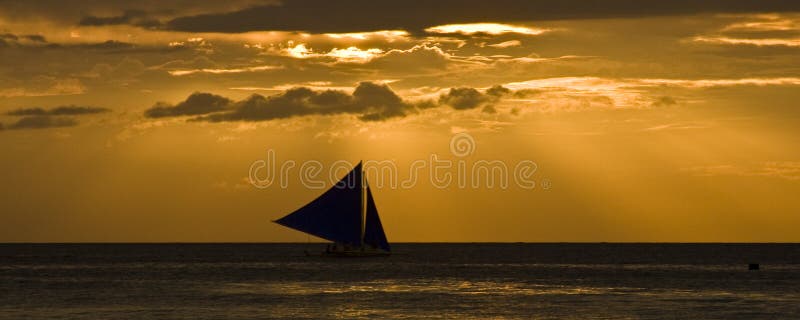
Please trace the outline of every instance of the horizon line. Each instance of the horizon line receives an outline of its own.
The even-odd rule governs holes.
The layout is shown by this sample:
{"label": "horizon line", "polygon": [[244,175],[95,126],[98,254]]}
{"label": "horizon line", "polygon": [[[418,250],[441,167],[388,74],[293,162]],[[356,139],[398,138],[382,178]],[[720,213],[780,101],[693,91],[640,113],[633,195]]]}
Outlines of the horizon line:
{"label": "horizon line", "polygon": [[[392,244],[800,244],[800,241],[790,242],[770,241],[748,242],[732,242],[702,241],[676,242],[666,241],[662,242],[656,241],[430,241],[426,242],[420,241],[408,241],[404,242],[392,242]],[[67,245],[128,245],[181,244],[185,244],[189,245],[196,244],[327,244],[331,242],[278,242],[222,241],[218,242],[196,241],[155,241],[151,242],[145,241],[131,241],[133,242],[119,241],[99,242],[93,241],[81,242],[83,241],[69,242],[13,242],[0,242],[0,245],[43,245],[52,244],[56,245],[60,244]]]}

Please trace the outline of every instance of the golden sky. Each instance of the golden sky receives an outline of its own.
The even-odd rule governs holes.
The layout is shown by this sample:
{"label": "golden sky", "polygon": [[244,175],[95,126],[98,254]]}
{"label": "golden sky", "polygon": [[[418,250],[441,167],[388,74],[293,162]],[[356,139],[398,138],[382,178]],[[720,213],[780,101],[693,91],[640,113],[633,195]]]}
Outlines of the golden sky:
{"label": "golden sky", "polygon": [[[433,186],[426,171],[413,187],[372,186],[389,241],[800,241],[800,3],[789,1],[671,1],[648,3],[608,0],[601,9],[579,1],[354,1],[142,1],[0,1],[0,241],[306,241],[306,236],[269,222],[307,203],[322,192],[290,179],[287,187],[256,188],[248,182],[251,165],[274,151],[277,163],[318,161],[327,167],[336,161],[389,160],[397,165],[400,177],[407,177],[413,161],[438,156],[471,165],[483,159],[512,165],[526,160],[536,163],[536,188]],[[463,158],[452,154],[450,139],[462,132],[474,139],[473,152]]]}

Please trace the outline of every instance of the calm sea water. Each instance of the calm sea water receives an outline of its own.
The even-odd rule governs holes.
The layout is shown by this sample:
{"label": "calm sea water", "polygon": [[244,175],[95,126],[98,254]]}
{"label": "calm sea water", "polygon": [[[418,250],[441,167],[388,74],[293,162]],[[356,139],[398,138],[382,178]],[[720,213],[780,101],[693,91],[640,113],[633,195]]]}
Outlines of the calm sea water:
{"label": "calm sea water", "polygon": [[[323,251],[325,244],[0,244],[0,319],[164,319],[379,318],[608,319],[800,319],[800,244],[473,244],[394,244],[396,255],[386,258],[342,259],[303,256],[303,250]],[[747,271],[748,262],[760,262],[761,271]]]}

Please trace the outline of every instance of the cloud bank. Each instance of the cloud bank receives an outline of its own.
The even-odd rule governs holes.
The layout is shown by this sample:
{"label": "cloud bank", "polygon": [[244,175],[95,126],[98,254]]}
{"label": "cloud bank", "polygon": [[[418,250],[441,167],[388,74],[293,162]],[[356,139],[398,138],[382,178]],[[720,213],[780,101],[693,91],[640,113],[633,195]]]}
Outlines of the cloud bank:
{"label": "cloud bank", "polygon": [[482,89],[470,87],[456,87],[445,90],[439,90],[435,97],[411,101],[401,97],[386,84],[361,81],[351,94],[342,90],[325,89],[319,90],[305,86],[293,87],[273,96],[254,94],[240,101],[236,101],[209,93],[193,93],[184,101],[174,104],[160,102],[145,112],[145,117],[154,118],[185,116],[196,116],[190,121],[224,122],[229,121],[265,121],[302,116],[351,114],[363,121],[379,121],[407,116],[428,108],[447,107],[459,111],[479,109],[485,113],[497,113],[496,106],[501,103],[513,103],[542,110],[576,111],[591,108],[648,108],[672,106],[677,104],[675,98],[658,93],[665,89],[701,90],[710,88],[744,86],[800,86],[798,78],[691,79],[621,79],[590,77],[562,77],[537,79],[521,82],[513,82]]}
{"label": "cloud bank", "polygon": [[498,85],[487,89],[485,93],[482,93],[476,89],[467,87],[451,88],[447,93],[440,96],[439,103],[443,105],[448,105],[455,109],[460,110],[472,109],[482,107],[484,112],[493,113],[495,112],[492,104],[498,102],[500,98],[512,92],[504,87]]}
{"label": "cloud bank", "polygon": [[50,109],[49,110],[41,108],[25,108],[13,110],[6,113],[7,115],[16,116],[26,116],[67,115],[81,115],[102,113],[111,111],[110,109],[98,107],[68,105],[70,106],[62,106]]}
{"label": "cloud bank", "polygon": [[226,110],[232,101],[227,98],[209,93],[193,93],[184,101],[174,105],[161,102],[146,111],[144,116],[151,118],[155,118],[206,114]]}
{"label": "cloud bank", "polygon": [[[17,121],[9,125],[7,129],[39,129],[78,126],[79,122],[74,117],[110,112],[110,109],[98,107],[67,105],[46,109],[38,107],[17,109],[6,112],[6,115],[20,117]],[[4,130],[4,126],[0,124],[0,130]]]}
{"label": "cloud bank", "polygon": [[40,116],[27,116],[21,118],[17,121],[9,126],[9,129],[39,129],[75,126],[79,123],[72,118],[64,117]]}
{"label": "cloud bank", "polygon": [[352,94],[339,90],[316,90],[306,87],[294,87],[276,95],[267,97],[256,94],[240,101],[233,101],[224,97],[207,93],[193,93],[185,101],[172,105],[165,103],[159,103],[145,112],[145,117],[154,118],[195,115],[192,121],[222,122],[229,121],[264,121],[311,115],[326,115],[353,114],[363,121],[379,121],[406,116],[417,112],[422,109],[447,105],[458,110],[465,110],[483,107],[485,112],[494,112],[490,105],[500,100],[498,99],[511,91],[501,86],[495,86],[482,92],[474,88],[454,88],[439,97],[438,102],[430,100],[410,101],[403,99],[385,84],[370,82],[360,82]]}
{"label": "cloud bank", "polygon": [[255,6],[230,12],[182,16],[165,22],[163,29],[192,32],[214,32],[235,33],[253,31],[304,31],[314,33],[338,33],[401,29],[421,34],[424,29],[438,25],[477,23],[489,21],[506,22],[518,22],[573,19],[629,18],[655,16],[713,13],[778,12],[800,11],[800,2],[779,0],[745,1],[708,0],[702,1],[682,0],[641,3],[628,0],[604,0],[601,5],[579,0],[565,0],[557,2],[541,0],[522,1],[508,0],[483,1],[479,0],[448,0],[417,2],[355,0],[343,2],[322,0],[295,0],[276,5]]}

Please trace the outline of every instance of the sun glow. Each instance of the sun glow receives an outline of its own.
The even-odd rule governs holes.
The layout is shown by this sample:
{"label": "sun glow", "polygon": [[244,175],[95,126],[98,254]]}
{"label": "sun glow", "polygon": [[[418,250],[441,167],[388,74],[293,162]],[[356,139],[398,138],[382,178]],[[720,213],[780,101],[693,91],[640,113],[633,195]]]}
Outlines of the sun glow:
{"label": "sun glow", "polygon": [[771,46],[781,46],[796,47],[800,46],[800,38],[783,39],[777,38],[754,39],[723,37],[709,37],[699,36],[692,39],[696,42],[701,42],[722,44],[739,45]]}
{"label": "sun glow", "polygon": [[276,66],[267,65],[265,66],[258,66],[242,68],[221,69],[211,68],[196,69],[184,70],[174,70],[167,72],[173,76],[181,76],[193,74],[198,73],[221,74],[237,73],[262,71],[269,70],[279,69],[282,67]]}
{"label": "sun glow", "polygon": [[334,48],[326,53],[316,53],[304,44],[297,44],[296,46],[287,48],[283,50],[283,54],[290,57],[303,59],[310,58],[332,58],[336,60],[336,62],[354,62],[361,63],[366,62],[384,53],[384,51],[376,48],[362,49],[352,46],[344,49]]}
{"label": "sun glow", "polygon": [[383,30],[379,31],[369,32],[347,33],[326,33],[325,35],[331,38],[338,39],[347,39],[366,40],[372,38],[384,38],[390,42],[406,37],[410,34],[406,31],[402,30]]}
{"label": "sun glow", "polygon": [[383,52],[383,51],[379,49],[373,48],[362,50],[356,47],[349,47],[345,49],[341,49],[335,48],[330,51],[325,55],[327,56],[335,58],[340,61],[357,62],[362,62],[367,61],[372,59]]}
{"label": "sun glow", "polygon": [[496,35],[510,33],[514,33],[532,35],[538,35],[550,31],[546,29],[534,28],[506,24],[492,23],[475,23],[471,24],[452,24],[436,26],[425,29],[425,31],[430,33],[453,34],[473,35],[474,34],[485,34]]}

